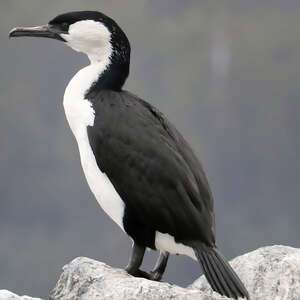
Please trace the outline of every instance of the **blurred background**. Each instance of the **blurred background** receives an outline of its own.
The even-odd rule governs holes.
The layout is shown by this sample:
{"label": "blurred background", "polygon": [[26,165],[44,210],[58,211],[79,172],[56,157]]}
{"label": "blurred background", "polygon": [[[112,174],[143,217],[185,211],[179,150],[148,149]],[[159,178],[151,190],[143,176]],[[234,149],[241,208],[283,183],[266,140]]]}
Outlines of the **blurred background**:
{"label": "blurred background", "polygon": [[[300,145],[299,137],[300,117],[299,85],[300,73],[300,2],[296,0],[209,1],[141,0],[78,0],[66,1],[11,0],[0,2],[0,195],[0,289],[8,289],[18,293],[46,298],[58,279],[62,266],[77,256],[84,256],[103,261],[115,267],[126,266],[132,243],[100,208],[88,188],[80,164],[77,146],[65,119],[62,102],[65,87],[77,70],[88,64],[86,57],[73,51],[58,41],[28,38],[8,40],[8,32],[13,27],[45,24],[58,14],[74,10],[99,10],[114,18],[128,35],[132,46],[131,72],[126,88],[158,107],[176,126],[191,144],[204,166],[214,194],[218,245],[227,258],[231,258],[265,245],[280,244],[300,247],[300,205],[299,161]],[[176,256],[170,259],[164,280],[185,286],[200,275],[200,266],[189,258]],[[151,268],[155,258],[152,253],[147,253],[145,268]]]}

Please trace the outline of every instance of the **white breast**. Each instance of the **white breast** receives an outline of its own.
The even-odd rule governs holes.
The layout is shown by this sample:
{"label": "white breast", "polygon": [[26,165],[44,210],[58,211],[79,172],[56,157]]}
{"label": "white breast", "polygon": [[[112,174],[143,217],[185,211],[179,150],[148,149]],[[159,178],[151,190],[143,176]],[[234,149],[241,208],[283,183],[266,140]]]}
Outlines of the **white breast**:
{"label": "white breast", "polygon": [[90,188],[102,208],[123,230],[124,203],[107,176],[99,169],[93,152],[89,143],[87,131],[87,126],[93,126],[94,122],[94,111],[90,102],[84,98],[85,93],[98,78],[99,74],[101,74],[108,63],[104,61],[92,64],[79,71],[73,78],[68,85],[66,89],[63,102],[66,116],[72,131],[77,141],[82,165],[84,173]]}

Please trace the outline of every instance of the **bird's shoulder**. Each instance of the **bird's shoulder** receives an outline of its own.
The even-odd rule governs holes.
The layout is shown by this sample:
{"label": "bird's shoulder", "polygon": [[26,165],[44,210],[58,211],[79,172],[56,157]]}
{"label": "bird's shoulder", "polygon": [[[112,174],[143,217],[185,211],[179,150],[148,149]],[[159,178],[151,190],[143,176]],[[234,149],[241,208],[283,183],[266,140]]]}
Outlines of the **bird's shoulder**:
{"label": "bird's shoulder", "polygon": [[149,103],[136,95],[130,92],[126,91],[101,90],[87,99],[92,103],[92,105],[95,110],[96,117],[101,114],[102,115],[107,111],[105,110],[110,110],[110,115],[125,114],[129,118],[132,114],[137,120],[140,117],[147,118],[147,122],[155,122],[159,121],[163,124],[166,119],[164,115],[157,109]]}

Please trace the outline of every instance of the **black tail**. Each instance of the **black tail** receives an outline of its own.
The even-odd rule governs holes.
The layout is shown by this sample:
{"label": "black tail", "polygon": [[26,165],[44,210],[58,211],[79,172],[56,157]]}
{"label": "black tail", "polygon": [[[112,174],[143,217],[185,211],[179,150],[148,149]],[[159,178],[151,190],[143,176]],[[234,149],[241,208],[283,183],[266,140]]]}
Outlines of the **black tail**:
{"label": "black tail", "polygon": [[238,299],[240,297],[245,299],[250,300],[249,294],[241,281],[235,272],[217,248],[212,248],[201,245],[200,247],[194,248],[195,253],[198,260],[202,266],[205,276],[210,285],[211,285],[212,289],[222,295],[226,296],[230,298]]}

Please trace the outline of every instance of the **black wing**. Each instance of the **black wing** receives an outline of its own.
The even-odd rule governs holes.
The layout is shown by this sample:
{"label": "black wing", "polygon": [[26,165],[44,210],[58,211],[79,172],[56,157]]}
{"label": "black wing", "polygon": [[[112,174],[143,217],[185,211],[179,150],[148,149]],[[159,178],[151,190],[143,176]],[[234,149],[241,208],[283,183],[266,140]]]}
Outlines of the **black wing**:
{"label": "black wing", "polygon": [[213,200],[207,180],[201,165],[188,144],[172,124],[157,110],[146,102],[127,92],[102,91],[90,100],[95,110],[95,117],[94,126],[88,128],[88,136],[99,167],[109,178],[124,202],[135,227],[145,228],[149,231],[167,233],[175,237],[176,241],[182,242],[194,240],[200,240],[210,245],[215,244],[214,227]]}

